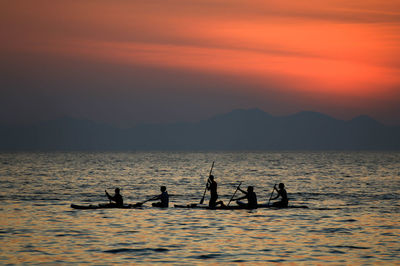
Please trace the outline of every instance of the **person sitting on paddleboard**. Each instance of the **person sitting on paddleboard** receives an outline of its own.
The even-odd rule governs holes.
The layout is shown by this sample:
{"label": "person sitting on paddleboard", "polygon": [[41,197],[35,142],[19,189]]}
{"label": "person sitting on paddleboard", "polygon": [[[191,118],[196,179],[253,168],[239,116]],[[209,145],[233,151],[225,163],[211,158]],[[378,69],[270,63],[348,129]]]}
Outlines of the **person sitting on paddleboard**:
{"label": "person sitting on paddleboard", "polygon": [[[242,197],[236,199],[237,204],[241,206],[246,207],[250,209],[253,209],[258,207],[257,198],[256,194],[254,191],[254,187],[252,186],[248,186],[247,191],[242,190],[242,189],[239,188],[237,189],[246,195]],[[245,199],[245,197],[248,201],[248,203],[247,204],[240,201],[241,199]]]}
{"label": "person sitting on paddleboard", "polygon": [[151,205],[154,207],[158,207],[167,208],[169,205],[169,196],[167,191],[166,190],[166,186],[161,186],[160,188],[161,194],[155,198],[153,199],[156,200],[160,200],[160,202],[154,203]]}
{"label": "person sitting on paddleboard", "polygon": [[275,207],[281,208],[285,208],[288,207],[288,200],[287,193],[285,189],[285,185],[282,183],[280,183],[279,186],[279,191],[276,187],[276,185],[275,184],[274,188],[278,193],[278,195],[274,198],[271,199],[274,200],[280,197],[281,197],[281,200],[277,202],[274,202],[273,205]]}
{"label": "person sitting on paddleboard", "polygon": [[[110,201],[114,201],[116,206],[121,207],[119,206],[123,206],[123,198],[121,194],[120,195],[120,190],[119,188],[115,188],[115,192],[114,196],[110,196],[108,192],[107,191],[106,189],[105,191],[106,195]],[[115,204],[113,203],[109,202],[112,204]]]}
{"label": "person sitting on paddleboard", "polygon": [[210,175],[208,180],[207,183],[207,190],[211,191],[210,192],[209,208],[215,208],[218,204],[222,206],[224,206],[224,205],[223,201],[221,201],[217,202],[218,197],[217,188],[217,183],[214,179],[214,175]]}

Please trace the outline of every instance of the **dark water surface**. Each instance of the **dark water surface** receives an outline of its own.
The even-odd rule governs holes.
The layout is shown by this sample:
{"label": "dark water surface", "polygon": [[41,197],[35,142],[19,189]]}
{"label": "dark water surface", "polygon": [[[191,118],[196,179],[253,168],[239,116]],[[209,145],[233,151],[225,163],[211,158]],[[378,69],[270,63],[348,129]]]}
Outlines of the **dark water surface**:
{"label": "dark water surface", "polygon": [[[185,264],[260,264],[273,263],[354,265],[377,264],[400,265],[400,153],[380,152],[198,152],[79,153],[61,153],[0,153],[0,264],[65,264],[69,263],[108,264],[160,263]],[[274,183],[285,182],[289,195],[291,205],[308,205],[311,209],[260,209],[252,211],[242,210],[157,209],[149,207],[149,203],[142,209],[75,210],[70,208],[71,203],[93,204],[107,201],[104,195],[104,189],[111,191],[117,186],[121,187],[125,202],[132,203],[142,201],[150,195],[158,194],[160,185],[166,185],[171,196],[170,204],[198,203],[204,190],[204,186],[212,161],[215,161],[214,174],[219,185],[220,199],[228,202],[239,181],[243,181],[243,187],[254,185],[260,203],[267,202]]]}

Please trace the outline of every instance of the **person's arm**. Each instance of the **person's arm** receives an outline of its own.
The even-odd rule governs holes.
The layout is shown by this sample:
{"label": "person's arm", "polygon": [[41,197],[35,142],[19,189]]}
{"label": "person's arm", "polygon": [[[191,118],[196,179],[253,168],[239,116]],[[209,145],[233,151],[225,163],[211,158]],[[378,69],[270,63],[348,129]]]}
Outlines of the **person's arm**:
{"label": "person's arm", "polygon": [[161,195],[156,195],[158,196],[155,196],[149,199],[148,201],[152,201],[159,200],[161,197]]}
{"label": "person's arm", "polygon": [[277,190],[276,187],[275,188],[278,193],[279,194],[275,197],[270,200],[274,200],[280,197],[281,195],[281,191]]}
{"label": "person's arm", "polygon": [[209,178],[207,179],[206,188],[208,190],[210,190],[211,184],[211,182]]}
{"label": "person's arm", "polygon": [[113,200],[113,197],[109,195],[110,194],[106,191],[108,190],[105,190],[106,196],[107,196],[109,200]]}
{"label": "person's arm", "polygon": [[[247,195],[247,191],[245,191],[240,188],[238,188],[238,190]],[[245,195],[244,197],[246,197]]]}
{"label": "person's arm", "polygon": [[239,200],[244,199],[248,196],[246,195],[245,196],[238,198],[232,200],[236,201]]}

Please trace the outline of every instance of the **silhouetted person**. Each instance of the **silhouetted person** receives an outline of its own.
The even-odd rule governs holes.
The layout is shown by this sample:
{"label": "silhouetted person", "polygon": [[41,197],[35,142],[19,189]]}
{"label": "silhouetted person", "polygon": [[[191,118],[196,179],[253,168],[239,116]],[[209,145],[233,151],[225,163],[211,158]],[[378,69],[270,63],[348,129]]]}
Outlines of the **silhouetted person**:
{"label": "silhouetted person", "polygon": [[120,190],[119,188],[115,188],[115,192],[114,196],[110,196],[108,192],[107,191],[106,189],[105,191],[106,195],[110,201],[114,201],[116,203],[112,203],[110,204],[114,204],[118,207],[122,207],[123,205],[123,198],[121,194],[120,195]]}
{"label": "silhouetted person", "polygon": [[166,186],[161,186],[160,188],[161,194],[155,198],[153,199],[156,200],[160,200],[160,202],[154,203],[151,205],[154,207],[158,207],[167,208],[169,205],[169,196],[167,191],[166,190]]}
{"label": "silhouetted person", "polygon": [[280,197],[281,197],[281,200],[277,202],[274,202],[273,205],[275,207],[281,208],[285,208],[288,207],[288,200],[287,193],[285,189],[285,185],[282,183],[280,183],[279,186],[279,190],[278,190],[275,185],[274,188],[278,193],[278,194],[275,198],[271,199],[274,200]]}
{"label": "silhouetted person", "polygon": [[224,206],[224,205],[223,201],[221,201],[217,202],[218,197],[217,188],[217,184],[215,180],[213,175],[210,175],[208,180],[207,183],[207,190],[211,191],[210,192],[209,208],[215,208],[218,204],[222,206]]}
{"label": "silhouetted person", "polygon": [[[253,186],[248,186],[247,191],[242,190],[242,189],[239,188],[237,189],[246,195],[242,197],[236,199],[237,204],[243,207],[245,207],[251,209],[257,208],[258,206],[256,192],[255,194]],[[245,199],[246,198],[248,202],[247,204],[240,201],[241,199]]]}

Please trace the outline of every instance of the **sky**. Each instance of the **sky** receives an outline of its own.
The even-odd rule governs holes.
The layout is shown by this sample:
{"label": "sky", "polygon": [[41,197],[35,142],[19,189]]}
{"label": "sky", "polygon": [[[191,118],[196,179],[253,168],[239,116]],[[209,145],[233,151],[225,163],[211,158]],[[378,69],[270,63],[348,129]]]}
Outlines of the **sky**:
{"label": "sky", "polygon": [[346,121],[359,115],[368,115],[386,124],[400,125],[400,0],[385,0],[228,0],[112,0],[49,1],[39,0],[0,0],[0,124],[28,124],[64,116],[88,119],[123,126],[130,126],[141,122],[164,123],[183,121],[196,121],[239,108],[259,108],[273,115],[287,115],[302,111],[318,111]]}

